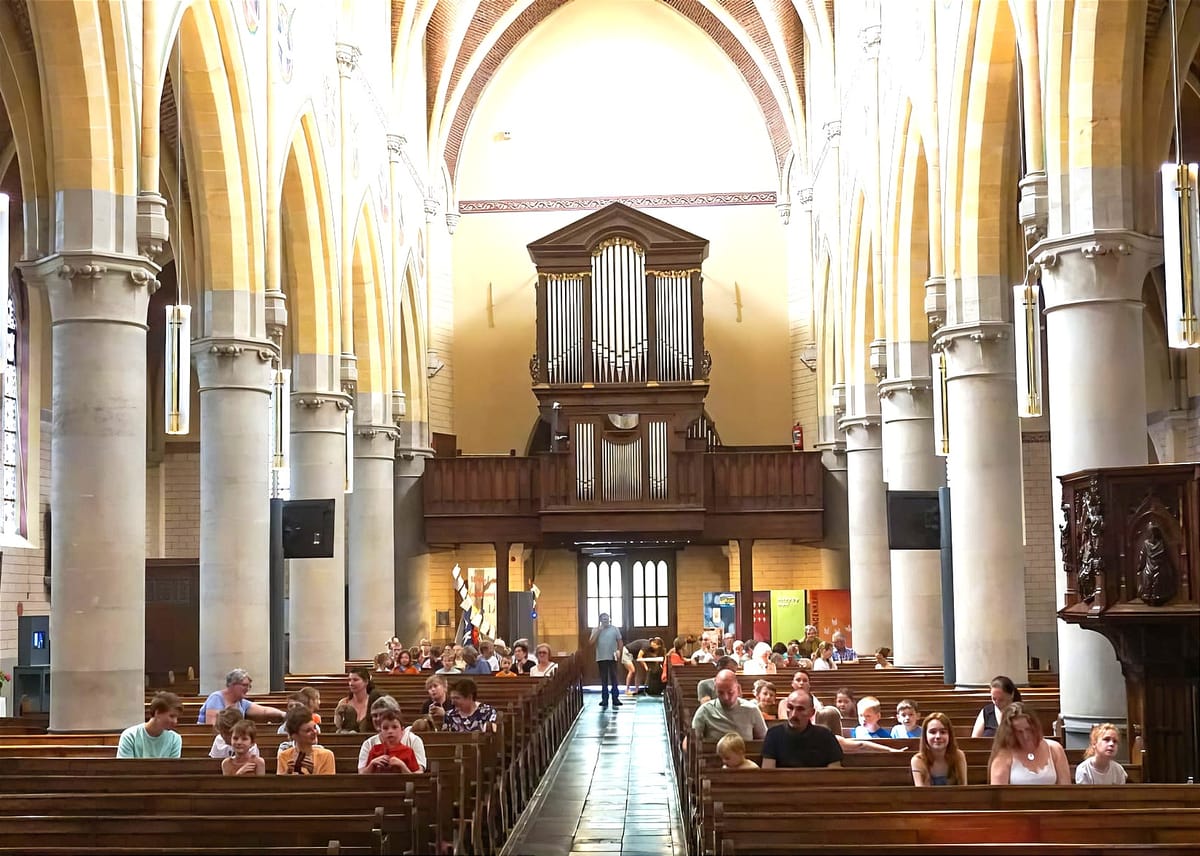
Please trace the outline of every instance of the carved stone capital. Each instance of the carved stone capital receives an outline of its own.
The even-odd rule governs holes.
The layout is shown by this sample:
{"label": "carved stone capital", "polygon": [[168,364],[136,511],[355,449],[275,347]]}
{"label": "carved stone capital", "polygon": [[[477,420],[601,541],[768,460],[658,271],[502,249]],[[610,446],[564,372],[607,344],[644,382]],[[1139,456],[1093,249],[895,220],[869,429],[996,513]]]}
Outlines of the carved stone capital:
{"label": "carved stone capital", "polygon": [[432,223],[436,218],[440,210],[440,204],[438,200],[432,196],[424,197],[423,205],[427,223]]}
{"label": "carved stone capital", "polygon": [[398,134],[387,134],[387,147],[390,161],[396,162],[400,161],[403,148],[407,142],[406,138],[402,135]]}
{"label": "carved stone capital", "polygon": [[841,120],[831,120],[823,123],[823,128],[827,140],[834,144],[840,137],[842,124]]}
{"label": "carved stone capital", "polygon": [[339,367],[339,379],[342,391],[345,395],[353,397],[356,391],[358,378],[357,367],[357,357],[351,353],[341,353]]}
{"label": "carved stone capital", "polygon": [[407,401],[405,393],[399,390],[393,390],[391,394],[392,414],[393,421],[397,423],[401,422],[407,416]]}
{"label": "carved stone capital", "polygon": [[356,46],[340,42],[335,44],[335,55],[339,70],[339,75],[343,78],[349,78],[357,68],[361,57],[361,50]]}
{"label": "carved stone capital", "polygon": [[238,337],[206,337],[192,341],[191,350],[195,363],[201,393],[217,389],[244,389],[268,394],[271,388],[272,364],[280,356],[277,344],[266,340]]}
{"label": "carved stone capital", "polygon": [[997,321],[977,321],[941,327],[938,332],[934,344],[934,349],[943,351],[947,358],[947,379],[972,375],[1016,376],[1013,352],[1013,336],[1011,324]]}
{"label": "carved stone capital", "polygon": [[831,406],[834,416],[838,418],[845,414],[847,399],[847,392],[845,383],[834,383],[831,388]]}
{"label": "carved stone capital", "polygon": [[882,419],[885,424],[902,421],[933,420],[932,379],[928,376],[916,376],[883,381],[878,386]]}
{"label": "carved stone capital", "polygon": [[264,293],[264,323],[268,337],[275,345],[277,349],[281,348],[283,336],[288,324],[288,314],[286,302],[286,296],[283,291],[272,290]]}
{"label": "carved stone capital", "polygon": [[447,230],[450,235],[454,235],[462,215],[455,211],[448,211],[445,215],[445,219]]}
{"label": "carved stone capital", "polygon": [[861,29],[859,33],[859,40],[865,53],[868,58],[878,58],[881,40],[881,25],[877,24],[872,24]]}
{"label": "carved stone capital", "polygon": [[63,251],[39,259],[18,263],[24,277],[31,286],[44,288],[49,298],[52,324],[76,322],[95,323],[121,323],[146,328],[146,314],[150,296],[157,290],[160,284],[156,277],[160,269],[156,263],[141,256],[91,251]]}
{"label": "carved stone capital", "polygon": [[946,279],[941,276],[934,276],[926,280],[924,287],[925,292],[924,309],[927,319],[929,337],[933,338],[946,321],[947,303]]}
{"label": "carved stone capital", "polygon": [[139,254],[148,260],[157,261],[169,239],[169,223],[166,216],[167,200],[159,194],[151,192],[139,192],[137,202],[136,232]]}
{"label": "carved stone capital", "polygon": [[869,343],[869,364],[877,380],[883,380],[887,375],[887,342],[883,339],[875,339]]}
{"label": "carved stone capital", "polygon": [[839,427],[845,434],[845,447],[848,454],[853,452],[877,450],[882,448],[882,416],[877,413],[864,413],[853,415],[848,415],[838,421]]}
{"label": "carved stone capital", "polygon": [[346,435],[347,411],[351,410],[352,402],[349,396],[328,390],[314,390],[310,391],[293,391],[291,395],[291,433],[312,434],[316,433]]}
{"label": "carved stone capital", "polygon": [[790,221],[792,206],[790,202],[777,202],[775,207],[781,219],[783,225],[787,226]]}
{"label": "carved stone capital", "polygon": [[1142,288],[1146,274],[1162,260],[1162,239],[1127,230],[1101,229],[1085,233],[1045,238],[1032,248],[1029,255],[1041,269],[1043,290],[1047,313],[1073,306],[1110,302],[1128,302],[1141,304]]}
{"label": "carved stone capital", "polygon": [[400,433],[395,426],[368,424],[355,425],[354,432],[354,455],[355,459],[394,460],[396,451],[396,441]]}
{"label": "carved stone capital", "polygon": [[797,199],[800,205],[806,210],[810,210],[813,202],[813,187],[809,186],[800,188],[797,193]]}
{"label": "carved stone capital", "polygon": [[1018,214],[1024,233],[1026,247],[1032,247],[1046,237],[1048,225],[1049,213],[1048,183],[1045,172],[1030,172],[1018,184],[1019,191]]}

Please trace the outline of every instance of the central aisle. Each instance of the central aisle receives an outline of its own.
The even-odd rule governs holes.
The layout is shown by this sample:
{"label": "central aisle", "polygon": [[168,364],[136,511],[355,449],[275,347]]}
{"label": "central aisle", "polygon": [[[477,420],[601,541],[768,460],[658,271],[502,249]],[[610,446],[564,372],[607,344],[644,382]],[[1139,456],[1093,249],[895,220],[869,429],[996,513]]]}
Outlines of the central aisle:
{"label": "central aisle", "polygon": [[628,856],[669,856],[686,853],[686,840],[679,811],[661,698],[623,696],[620,709],[600,709],[598,693],[586,693],[584,708],[501,853],[534,856],[563,856],[601,853]]}

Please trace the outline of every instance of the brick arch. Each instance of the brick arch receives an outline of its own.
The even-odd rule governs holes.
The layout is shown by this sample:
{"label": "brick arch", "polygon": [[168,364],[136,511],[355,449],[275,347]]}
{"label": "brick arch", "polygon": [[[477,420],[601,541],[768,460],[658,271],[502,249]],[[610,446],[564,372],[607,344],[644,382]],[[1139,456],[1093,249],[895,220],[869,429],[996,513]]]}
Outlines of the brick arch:
{"label": "brick arch", "polygon": [[[522,10],[514,0],[480,0],[457,45],[451,44],[459,4],[437,4],[425,32],[427,68],[434,72],[428,79],[429,124],[434,144],[441,148],[452,179],[456,178],[458,160],[467,125],[485,87],[517,44],[569,0],[519,0],[527,4]],[[774,151],[777,171],[782,172],[790,151],[798,147],[803,135],[796,130],[803,122],[803,22],[794,5],[783,0],[774,3],[779,31],[786,47],[779,51],[753,0],[721,4],[722,18],[715,14],[706,0],[661,0],[708,35],[729,58],[751,90],[760,107]],[[440,76],[451,54],[454,58],[444,79]],[[453,105],[450,115],[438,115],[447,105]],[[754,53],[747,49],[746,41],[754,47]],[[482,49],[482,59],[474,59]]]}

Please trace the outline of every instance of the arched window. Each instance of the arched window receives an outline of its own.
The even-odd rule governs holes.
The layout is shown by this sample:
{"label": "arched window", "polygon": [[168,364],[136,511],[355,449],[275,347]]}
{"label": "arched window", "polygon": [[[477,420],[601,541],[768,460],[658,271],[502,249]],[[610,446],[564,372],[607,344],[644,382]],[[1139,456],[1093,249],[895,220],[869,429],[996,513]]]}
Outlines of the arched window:
{"label": "arched window", "polygon": [[0,379],[0,429],[3,433],[0,448],[0,461],[2,465],[2,481],[0,517],[0,532],[5,535],[23,535],[25,526],[23,494],[24,490],[22,443],[22,422],[20,357],[23,349],[20,334],[20,319],[22,314],[17,293],[18,286],[14,284],[5,290],[4,363]]}

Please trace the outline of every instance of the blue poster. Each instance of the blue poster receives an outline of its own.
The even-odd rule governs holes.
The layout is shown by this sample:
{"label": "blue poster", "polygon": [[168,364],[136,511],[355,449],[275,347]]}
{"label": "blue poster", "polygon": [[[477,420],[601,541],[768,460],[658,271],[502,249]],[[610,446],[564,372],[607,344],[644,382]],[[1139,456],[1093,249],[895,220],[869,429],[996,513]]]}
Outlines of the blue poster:
{"label": "blue poster", "polygon": [[735,633],[737,597],[736,593],[730,592],[705,592],[703,596],[704,612],[704,629],[719,629],[724,633]]}

